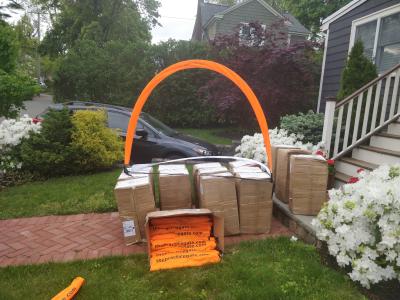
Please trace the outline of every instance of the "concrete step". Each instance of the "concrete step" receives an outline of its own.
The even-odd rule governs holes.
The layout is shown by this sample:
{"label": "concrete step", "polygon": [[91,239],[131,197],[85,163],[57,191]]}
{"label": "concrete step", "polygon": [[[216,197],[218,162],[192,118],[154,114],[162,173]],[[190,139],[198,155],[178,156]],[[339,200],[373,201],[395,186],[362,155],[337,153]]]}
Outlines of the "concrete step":
{"label": "concrete step", "polygon": [[342,158],[341,158],[335,162],[335,169],[338,173],[339,172],[348,176],[352,176],[354,177],[358,175],[357,171],[361,168],[366,170],[371,171],[377,168],[378,166],[379,165],[369,163],[365,161],[359,160],[349,157],[344,157]]}
{"label": "concrete step", "polygon": [[379,165],[383,165],[387,164],[390,165],[400,163],[400,151],[394,151],[371,146],[362,145],[352,150],[352,158],[359,160],[365,161],[374,164]]}
{"label": "concrete step", "polygon": [[386,131],[390,134],[393,134],[400,135],[400,122],[398,121],[388,125],[388,131]]}

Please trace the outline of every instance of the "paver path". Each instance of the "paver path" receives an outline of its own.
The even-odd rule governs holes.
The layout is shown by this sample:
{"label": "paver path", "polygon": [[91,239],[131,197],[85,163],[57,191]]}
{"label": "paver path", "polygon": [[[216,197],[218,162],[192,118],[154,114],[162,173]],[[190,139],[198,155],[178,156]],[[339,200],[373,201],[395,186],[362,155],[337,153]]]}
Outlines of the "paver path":
{"label": "paver path", "polygon": [[[113,213],[95,214],[83,214],[67,216],[53,216],[0,220],[0,266],[28,264],[35,264],[47,262],[61,262],[96,258],[105,256],[120,255],[127,255],[135,253],[143,253],[147,250],[145,243],[128,246],[124,245],[121,226],[117,212]],[[272,229],[269,234],[253,235],[244,235],[224,238],[226,245],[252,239],[263,239],[267,237],[293,234],[278,221],[274,219],[272,223]]]}

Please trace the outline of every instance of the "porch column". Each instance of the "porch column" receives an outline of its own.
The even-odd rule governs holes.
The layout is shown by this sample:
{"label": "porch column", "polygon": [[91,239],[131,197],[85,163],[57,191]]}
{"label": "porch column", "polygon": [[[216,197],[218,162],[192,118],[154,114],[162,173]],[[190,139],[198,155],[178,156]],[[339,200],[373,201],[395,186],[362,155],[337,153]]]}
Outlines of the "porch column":
{"label": "porch column", "polygon": [[337,102],[335,97],[328,97],[327,99],[326,97],[326,102],[324,120],[324,124],[322,138],[323,143],[324,141],[325,148],[327,152],[328,157],[331,158],[330,153],[332,134],[334,121],[334,117],[336,105],[336,101]]}

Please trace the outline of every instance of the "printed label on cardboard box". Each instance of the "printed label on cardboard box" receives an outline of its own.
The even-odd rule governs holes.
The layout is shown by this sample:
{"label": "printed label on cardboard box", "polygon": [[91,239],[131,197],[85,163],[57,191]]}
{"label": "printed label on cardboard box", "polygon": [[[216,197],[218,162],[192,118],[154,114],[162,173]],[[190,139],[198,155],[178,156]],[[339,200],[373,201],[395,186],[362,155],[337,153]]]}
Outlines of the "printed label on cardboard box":
{"label": "printed label on cardboard box", "polygon": [[136,232],[134,222],[133,220],[129,220],[127,221],[123,221],[123,231],[124,237],[128,237],[135,236],[136,234]]}

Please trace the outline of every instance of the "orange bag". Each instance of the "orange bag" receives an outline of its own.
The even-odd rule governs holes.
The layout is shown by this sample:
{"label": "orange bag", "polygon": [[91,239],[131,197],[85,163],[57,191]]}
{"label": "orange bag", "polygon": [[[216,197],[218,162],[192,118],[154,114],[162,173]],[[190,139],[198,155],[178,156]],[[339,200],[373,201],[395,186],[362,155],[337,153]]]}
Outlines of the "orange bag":
{"label": "orange bag", "polygon": [[185,239],[172,241],[169,239],[159,239],[151,241],[151,251],[160,251],[171,252],[189,249],[194,249],[198,251],[212,250],[216,249],[216,241],[214,237],[212,237],[208,240],[201,239],[195,240],[189,240]]}
{"label": "orange bag", "polygon": [[52,300],[68,300],[73,299],[73,298],[78,292],[82,285],[84,284],[85,280],[81,277],[76,277],[69,286],[52,298]]}

